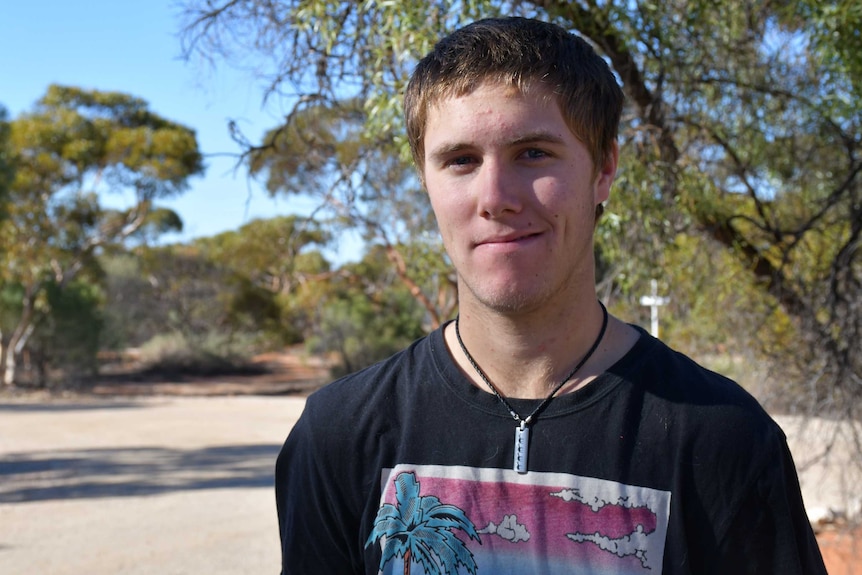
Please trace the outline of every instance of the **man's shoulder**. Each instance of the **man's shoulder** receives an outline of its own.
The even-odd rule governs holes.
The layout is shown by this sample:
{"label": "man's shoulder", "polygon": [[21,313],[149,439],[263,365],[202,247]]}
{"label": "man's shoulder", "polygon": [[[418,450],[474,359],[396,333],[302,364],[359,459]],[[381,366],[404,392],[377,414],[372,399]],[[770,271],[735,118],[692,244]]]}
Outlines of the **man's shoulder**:
{"label": "man's shoulder", "polygon": [[702,404],[731,402],[746,406],[755,406],[759,405],[752,395],[738,383],[726,376],[709,369],[691,357],[670,347],[663,342],[640,330],[642,334],[640,339],[631,352],[617,368],[626,378],[634,379],[647,386],[650,391],[666,396],[671,399],[688,403]]}
{"label": "man's shoulder", "polygon": [[377,401],[392,401],[394,393],[400,388],[410,388],[406,384],[421,377],[422,373],[434,368],[434,345],[435,333],[418,339],[408,346],[385,359],[374,364],[340,377],[329,383],[309,396],[307,403],[314,406],[343,409],[358,404],[365,408]]}
{"label": "man's shoulder", "polygon": [[635,387],[642,389],[653,409],[657,409],[676,421],[684,421],[693,429],[699,429],[703,432],[711,429],[724,437],[759,436],[765,439],[782,435],[780,429],[753,395],[738,383],[727,377],[705,367],[690,357],[643,332],[641,338],[628,361],[619,368],[621,376],[631,381]]}

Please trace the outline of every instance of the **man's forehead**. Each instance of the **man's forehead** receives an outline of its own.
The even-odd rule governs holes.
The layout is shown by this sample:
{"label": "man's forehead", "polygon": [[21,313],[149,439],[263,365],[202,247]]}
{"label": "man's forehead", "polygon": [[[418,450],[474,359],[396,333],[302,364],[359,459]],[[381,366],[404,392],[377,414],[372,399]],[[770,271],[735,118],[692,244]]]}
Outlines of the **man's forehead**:
{"label": "man's forehead", "polygon": [[531,95],[538,95],[543,98],[553,99],[554,91],[551,86],[540,82],[526,81],[520,82],[489,79],[480,82],[463,85],[448,86],[435,91],[428,97],[426,103],[429,113],[432,109],[442,107],[448,101],[466,97],[481,89],[487,91],[500,91],[504,97],[519,97]]}
{"label": "man's forehead", "polygon": [[[462,116],[455,128],[463,128],[465,123],[469,124],[473,118],[494,117],[505,123],[515,119],[519,114],[514,111],[518,108],[508,108],[509,102],[516,102],[534,109],[527,113],[529,124],[535,124],[541,116],[546,116],[545,112],[562,112],[549,90],[533,90],[525,91],[516,86],[493,83],[484,83],[467,92],[444,96],[429,104],[425,118],[425,137],[433,128],[433,124],[451,122],[453,116]],[[477,97],[476,92],[482,92]]]}

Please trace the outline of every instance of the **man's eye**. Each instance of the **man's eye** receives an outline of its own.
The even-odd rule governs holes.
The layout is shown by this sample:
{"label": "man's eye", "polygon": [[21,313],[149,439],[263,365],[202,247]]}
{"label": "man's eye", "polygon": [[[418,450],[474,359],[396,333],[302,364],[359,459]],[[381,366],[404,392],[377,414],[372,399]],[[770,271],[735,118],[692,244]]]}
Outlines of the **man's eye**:
{"label": "man's eye", "polygon": [[456,156],[446,161],[446,167],[455,167],[457,168],[462,167],[469,166],[475,163],[475,158],[471,156]]}
{"label": "man's eye", "polygon": [[548,155],[544,150],[538,149],[529,149],[524,152],[525,157],[532,159],[537,159],[547,157]]}

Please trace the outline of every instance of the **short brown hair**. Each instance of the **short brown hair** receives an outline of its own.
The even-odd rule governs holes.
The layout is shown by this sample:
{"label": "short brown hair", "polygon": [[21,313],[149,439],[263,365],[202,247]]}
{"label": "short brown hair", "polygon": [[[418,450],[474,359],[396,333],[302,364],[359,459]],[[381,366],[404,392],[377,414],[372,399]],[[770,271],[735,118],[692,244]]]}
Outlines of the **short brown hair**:
{"label": "short brown hair", "polygon": [[480,20],[461,28],[439,41],[431,52],[419,62],[406,89],[404,105],[408,139],[414,160],[421,174],[424,167],[424,139],[429,108],[445,98],[467,95],[484,83],[513,86],[525,93],[531,89],[542,87],[553,95],[571,131],[587,147],[596,170],[603,165],[616,140],[623,103],[623,93],[608,65],[586,41],[556,25],[532,19],[513,17]]}

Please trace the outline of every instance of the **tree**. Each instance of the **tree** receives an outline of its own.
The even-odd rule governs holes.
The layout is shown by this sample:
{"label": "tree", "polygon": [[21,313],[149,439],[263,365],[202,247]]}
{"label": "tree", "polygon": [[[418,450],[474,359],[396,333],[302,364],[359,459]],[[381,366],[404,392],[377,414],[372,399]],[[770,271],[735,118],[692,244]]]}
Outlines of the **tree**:
{"label": "tree", "polygon": [[102,286],[105,294],[102,309],[104,327],[100,341],[100,348],[106,351],[119,352],[125,349],[140,347],[154,336],[164,330],[167,320],[166,315],[155,296],[156,287],[152,283],[153,278],[144,273],[138,249],[102,255],[99,259],[99,267],[105,271]]}
{"label": "tree", "polygon": [[300,342],[311,332],[311,323],[318,301],[326,291],[324,285],[333,274],[328,263],[314,247],[326,244],[328,237],[314,225],[294,216],[253,220],[238,229],[196,239],[184,244],[137,246],[128,252],[101,258],[108,273],[105,281],[107,293],[106,316],[111,344],[143,346],[152,351],[151,359],[154,364],[163,359],[174,367],[189,370],[217,366],[219,345],[226,354],[221,359],[232,361],[243,352],[252,352]]}
{"label": "tree", "polygon": [[296,216],[283,216],[266,219],[257,219],[241,226],[238,230],[224,232],[211,237],[201,238],[193,242],[211,261],[216,262],[247,278],[253,283],[275,294],[288,293],[298,284],[311,280],[315,276],[329,271],[328,263],[312,255],[314,246],[325,246],[330,237],[314,221],[306,221]]}
{"label": "tree", "polygon": [[[206,374],[244,369],[255,345],[248,333],[231,324],[232,305],[242,280],[228,267],[210,258],[193,242],[189,244],[178,244],[154,246],[139,246],[133,252],[141,274],[147,281],[145,296],[147,305],[147,322],[155,328],[149,332],[147,341],[141,343],[141,359],[148,370],[161,372]],[[124,308],[119,313],[134,313],[134,309]],[[267,312],[275,306],[264,305]],[[265,304],[272,304],[269,300],[264,299]]]}
{"label": "tree", "polygon": [[[852,0],[823,3],[801,0],[782,4],[747,1],[689,0],[685,2],[570,2],[561,0],[385,3],[207,0],[186,3],[185,53],[264,63],[265,95],[293,106],[283,125],[272,132],[300,145],[327,125],[331,138],[319,138],[325,160],[304,173],[325,174],[344,186],[319,186],[343,209],[385,207],[392,189],[405,194],[405,205],[421,206],[424,199],[414,184],[394,185],[407,168],[392,167],[390,179],[363,177],[370,172],[336,153],[339,145],[354,141],[366,152],[348,157],[377,158],[378,151],[403,160],[407,157],[399,109],[400,96],[413,63],[443,34],[476,17],[503,14],[532,16],[556,22],[588,39],[606,57],[620,79],[628,100],[621,136],[623,153],[616,194],[599,229],[599,248],[606,289],[629,299],[656,269],[679,263],[680,237],[691,236],[710,250],[716,245],[732,256],[728,276],[745,269],[766,320],[780,311],[795,336],[782,360],[795,359],[811,405],[819,411],[854,410],[862,396],[862,357],[855,351],[862,331],[862,173],[859,78],[860,10]],[[272,158],[279,143],[275,136],[246,150]],[[376,235],[393,228],[385,218],[374,218]],[[269,175],[292,168],[268,161]],[[307,118],[328,118],[330,113],[340,120],[309,124]],[[382,195],[375,190],[377,182],[387,182]],[[336,128],[349,122],[350,130]]]}
{"label": "tree", "polygon": [[445,264],[429,201],[419,186],[412,168],[401,158],[399,149],[384,138],[370,138],[364,131],[368,115],[356,101],[317,102],[296,110],[288,123],[267,133],[262,144],[248,148],[248,160],[251,175],[264,177],[270,194],[305,194],[315,196],[319,203],[317,217],[328,215],[334,229],[357,229],[369,244],[382,246],[387,258],[398,277],[425,311],[432,327],[437,327],[452,315],[455,305],[455,280]]}
{"label": "tree", "polygon": [[[856,403],[862,368],[859,357],[851,351],[862,327],[860,291],[862,272],[858,248],[860,230],[860,121],[858,101],[845,98],[854,90],[847,77],[823,70],[820,58],[800,32],[782,28],[767,4],[690,2],[677,11],[673,5],[645,5],[631,14],[609,6],[604,18],[555,3],[548,9],[572,22],[602,48],[614,64],[634,105],[635,117],[646,130],[627,130],[631,144],[646,143],[635,157],[639,164],[657,166],[662,177],[651,184],[654,196],[674,208],[666,210],[673,234],[696,233],[727,248],[749,272],[758,286],[793,322],[801,343],[792,353],[809,366],[810,397],[823,410],[846,409]],[[835,393],[844,391],[842,405],[834,404]],[[646,54],[635,51],[637,44],[651,47]]]}
{"label": "tree", "polygon": [[324,246],[329,242],[329,235],[314,222],[291,216],[254,220],[234,231],[225,232],[212,237],[198,239],[193,244],[208,261],[229,272],[227,307],[227,321],[232,329],[257,331],[282,344],[302,342],[311,330],[310,321],[320,295],[320,286],[334,275],[328,262],[316,248]]}
{"label": "tree", "polygon": [[28,343],[27,349],[31,368],[35,373],[31,380],[39,386],[47,386],[51,381],[49,367],[61,368],[63,372],[63,385],[77,384],[98,372],[97,353],[100,347],[103,320],[102,309],[104,294],[98,285],[85,280],[73,280],[61,289],[52,282],[45,285],[46,301],[51,311],[38,325]]}
{"label": "tree", "polygon": [[452,534],[452,529],[460,529],[477,542],[481,540],[473,524],[463,511],[457,507],[441,503],[436,496],[420,496],[420,485],[413,473],[402,472],[395,478],[396,490],[396,504],[383,504],[376,517],[373,530],[366,543],[366,547],[385,537],[383,551],[379,568],[382,572],[386,564],[394,558],[403,557],[404,575],[409,575],[411,563],[416,562],[422,566],[425,573],[436,575],[456,573],[459,565],[463,565],[468,573],[475,575],[477,568],[472,554],[461,539]]}
{"label": "tree", "polygon": [[382,246],[372,246],[360,262],[345,264],[325,283],[318,284],[319,299],[314,304],[315,315],[310,321],[311,327],[307,344],[316,353],[335,353],[340,363],[333,371],[336,376],[352,372],[386,358],[423,335],[424,309],[412,295],[389,263],[387,249]]}
{"label": "tree", "polygon": [[[39,322],[51,312],[45,288],[50,284],[62,291],[74,279],[84,277],[97,282],[100,273],[96,256],[108,246],[119,244],[146,226],[157,200],[184,192],[190,177],[203,172],[202,160],[193,130],[151,113],[145,101],[122,93],[93,91],[53,85],[31,111],[10,122],[11,163],[16,173],[9,189],[8,217],[0,222],[1,261],[0,284],[20,287],[21,295],[17,325],[0,340],[0,365],[5,385],[16,381],[16,359],[27,345]],[[126,192],[134,197],[126,210],[108,210],[99,203],[101,195]]]}

